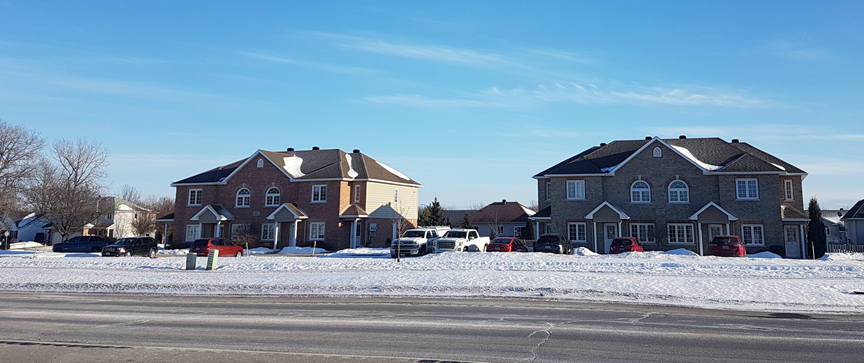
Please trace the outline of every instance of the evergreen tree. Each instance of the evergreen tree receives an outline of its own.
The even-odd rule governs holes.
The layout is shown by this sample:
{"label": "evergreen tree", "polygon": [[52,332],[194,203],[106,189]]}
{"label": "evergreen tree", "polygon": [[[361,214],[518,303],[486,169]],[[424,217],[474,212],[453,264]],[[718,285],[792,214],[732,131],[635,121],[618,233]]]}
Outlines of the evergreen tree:
{"label": "evergreen tree", "polygon": [[431,205],[424,210],[428,210],[428,216],[429,226],[449,226],[449,221],[444,217],[443,209],[438,201],[436,197]]}
{"label": "evergreen tree", "polygon": [[497,234],[494,225],[490,232],[489,238],[491,239],[489,240],[495,240],[493,239],[497,238]]}
{"label": "evergreen tree", "polygon": [[429,216],[430,208],[427,206],[420,210],[418,217],[418,226],[422,226],[423,227],[432,225],[429,221]]}
{"label": "evergreen tree", "polygon": [[531,220],[530,219],[526,222],[526,226],[523,228],[522,233],[522,237],[523,239],[532,240],[536,237],[533,236],[535,235],[534,226]]}
{"label": "evergreen tree", "polygon": [[468,214],[466,213],[460,221],[459,223],[459,227],[462,228],[468,229],[472,228],[472,223],[470,219]]}
{"label": "evergreen tree", "polygon": [[822,220],[822,211],[815,197],[810,199],[808,210],[809,218],[810,220],[808,224],[807,237],[811,253],[813,253],[813,258],[821,258],[827,252],[827,237],[825,231],[825,226]]}

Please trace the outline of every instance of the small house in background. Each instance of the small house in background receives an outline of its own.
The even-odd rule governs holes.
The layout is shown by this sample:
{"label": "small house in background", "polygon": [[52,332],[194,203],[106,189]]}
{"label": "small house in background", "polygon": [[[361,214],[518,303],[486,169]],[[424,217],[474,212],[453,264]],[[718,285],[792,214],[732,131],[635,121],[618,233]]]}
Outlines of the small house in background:
{"label": "small house in background", "polygon": [[[826,240],[827,243],[846,243],[846,238],[845,223],[841,220],[844,215],[845,211],[841,210],[822,210],[822,221],[825,226]],[[805,211],[806,215],[810,211]]]}
{"label": "small house in background", "polygon": [[849,211],[845,213],[841,220],[844,223],[846,231],[846,241],[849,243],[859,245],[864,245],[864,199],[857,202]]}
{"label": "small house in background", "polygon": [[[138,234],[135,230],[133,226],[138,218],[145,218],[151,211],[136,204],[116,197],[104,197],[99,199],[100,209],[107,211],[98,217],[93,221],[70,233],[67,238],[83,235],[88,236],[99,236],[111,239],[116,239],[134,236]],[[42,226],[51,244],[59,243],[63,241],[62,236],[49,222]],[[155,229],[140,234],[151,236],[155,234]]]}
{"label": "small house in background", "polygon": [[477,211],[476,209],[470,209],[448,210],[446,209],[442,211],[445,220],[449,221],[449,227],[454,228],[458,228],[462,226],[462,222],[464,218],[468,217],[470,222],[470,215]]}
{"label": "small house in background", "polygon": [[496,236],[506,236],[533,239],[533,236],[522,236],[522,231],[531,216],[533,216],[536,212],[517,202],[509,202],[505,199],[500,202],[494,202],[469,215],[472,225],[477,229],[481,236],[490,236],[494,230]]}

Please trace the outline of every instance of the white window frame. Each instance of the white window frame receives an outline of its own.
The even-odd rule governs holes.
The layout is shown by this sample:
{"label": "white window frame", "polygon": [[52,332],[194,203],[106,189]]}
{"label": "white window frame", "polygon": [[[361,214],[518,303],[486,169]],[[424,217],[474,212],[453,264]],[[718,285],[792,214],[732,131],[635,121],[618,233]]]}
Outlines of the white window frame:
{"label": "white window frame", "polygon": [[[249,208],[251,204],[251,189],[244,187],[239,189],[235,195],[235,207],[242,208]],[[245,191],[245,193],[240,193]]]}
{"label": "white window frame", "polygon": [[198,206],[202,205],[203,193],[203,189],[189,189],[187,204],[189,206]]}
{"label": "white window frame", "polygon": [[552,198],[552,185],[551,181],[547,181],[545,185],[545,194],[546,192],[545,199],[547,200],[551,200]]}
{"label": "white window frame", "polygon": [[[649,184],[643,180],[637,180],[631,184],[630,191],[631,203],[651,203],[651,189]],[[637,185],[640,185],[643,184],[648,188],[637,188]]]}
{"label": "white window frame", "polygon": [[656,158],[661,158],[662,156],[662,149],[659,147],[654,147],[654,149],[652,151],[652,156]]}
{"label": "white window frame", "polygon": [[186,227],[186,232],[185,241],[193,241],[199,239],[201,235],[200,232],[200,225],[198,224],[187,224]]}
{"label": "white window frame", "polygon": [[630,236],[636,238],[641,243],[648,243],[652,244],[656,243],[655,223],[630,223]]}
{"label": "white window frame", "polygon": [[784,181],[785,195],[785,199],[788,201],[794,200],[793,185],[793,184],[792,180],[785,179]]}
{"label": "white window frame", "polygon": [[500,225],[496,226],[496,234],[499,235],[503,235],[504,231],[504,227],[503,225]]}
{"label": "white window frame", "polygon": [[325,239],[325,226],[326,228],[325,222],[309,222],[309,240],[314,241],[320,241]]}
{"label": "white window frame", "polygon": [[567,230],[568,235],[567,237],[571,242],[580,243],[587,243],[587,224],[583,222],[569,222]]}
{"label": "white window frame", "polygon": [[399,189],[400,188],[394,188],[394,204],[398,204],[400,202]]}
{"label": "white window frame", "polygon": [[667,237],[670,244],[695,244],[694,229],[693,224],[687,223],[667,223],[668,236]]}
{"label": "white window frame", "polygon": [[[689,204],[689,187],[685,181],[679,180],[675,180],[669,184],[668,193],[668,202],[671,204]],[[679,187],[673,187],[677,184],[683,185],[683,188]]]}
{"label": "white window frame", "polygon": [[271,241],[275,240],[275,224],[269,223],[264,223],[263,225],[262,223],[261,234],[261,240],[266,241]]}
{"label": "white window frame", "polygon": [[585,200],[585,180],[568,180],[566,183],[566,200]]}
{"label": "white window frame", "polygon": [[312,188],[311,203],[325,203],[327,199],[327,185],[313,185]]}
{"label": "white window frame", "polygon": [[257,168],[263,168],[264,164],[264,163],[263,159],[258,159],[256,164]]}
{"label": "white window frame", "polygon": [[742,224],[741,229],[741,234],[742,242],[746,245],[764,245],[764,225],[760,224]]}
{"label": "white window frame", "polygon": [[[271,187],[266,190],[265,196],[265,205],[270,207],[277,206],[281,204],[281,191],[276,187]],[[275,190],[275,192],[271,191]]]}
{"label": "white window frame", "polygon": [[361,199],[361,186],[359,185],[355,185],[354,192],[354,202],[359,203]]}
{"label": "white window frame", "polygon": [[754,178],[740,178],[736,180],[736,196],[737,200],[759,200],[758,179]]}

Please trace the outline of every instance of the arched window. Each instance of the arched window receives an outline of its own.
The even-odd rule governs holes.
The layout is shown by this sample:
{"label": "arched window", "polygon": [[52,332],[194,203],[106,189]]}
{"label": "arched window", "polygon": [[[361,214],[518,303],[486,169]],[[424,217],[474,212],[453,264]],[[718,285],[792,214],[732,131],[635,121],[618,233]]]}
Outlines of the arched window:
{"label": "arched window", "polygon": [[262,168],[264,164],[264,163],[263,159],[258,159],[257,162],[257,168]]}
{"label": "arched window", "polygon": [[662,157],[662,149],[659,147],[655,147],[653,150],[653,157],[658,158]]}
{"label": "arched window", "polygon": [[280,193],[279,189],[275,187],[272,187],[267,190],[265,200],[265,206],[276,206],[280,204]]}
{"label": "arched window", "polygon": [[686,183],[680,180],[676,180],[669,184],[669,203],[689,203],[689,189]]}
{"label": "arched window", "polygon": [[248,207],[250,204],[251,196],[251,192],[246,188],[242,188],[237,192],[236,197],[236,207]]}
{"label": "arched window", "polygon": [[650,186],[644,181],[639,180],[633,183],[630,188],[631,194],[631,203],[650,203],[651,200],[650,195]]}

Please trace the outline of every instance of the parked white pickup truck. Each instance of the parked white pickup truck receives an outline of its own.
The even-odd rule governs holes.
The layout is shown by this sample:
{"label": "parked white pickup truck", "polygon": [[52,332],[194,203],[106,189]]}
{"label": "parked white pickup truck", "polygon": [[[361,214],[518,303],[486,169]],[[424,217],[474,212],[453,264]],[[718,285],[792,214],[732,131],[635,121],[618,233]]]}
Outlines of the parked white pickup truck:
{"label": "parked white pickup truck", "polygon": [[448,251],[465,252],[469,252],[485,251],[487,246],[490,242],[489,237],[480,237],[478,231],[474,229],[452,229],[447,231],[444,236],[438,239],[435,251],[437,253]]}
{"label": "parked white pickup truck", "polygon": [[391,257],[395,258],[400,255],[421,256],[434,251],[434,243],[439,239],[437,229],[433,228],[417,228],[408,230],[399,238],[391,243]]}

